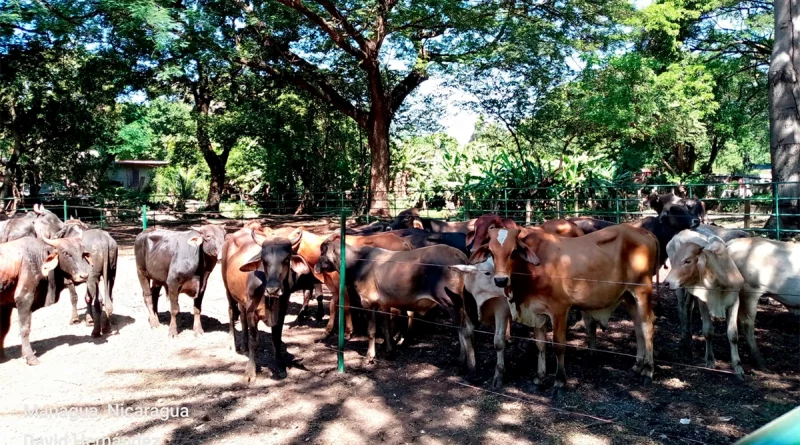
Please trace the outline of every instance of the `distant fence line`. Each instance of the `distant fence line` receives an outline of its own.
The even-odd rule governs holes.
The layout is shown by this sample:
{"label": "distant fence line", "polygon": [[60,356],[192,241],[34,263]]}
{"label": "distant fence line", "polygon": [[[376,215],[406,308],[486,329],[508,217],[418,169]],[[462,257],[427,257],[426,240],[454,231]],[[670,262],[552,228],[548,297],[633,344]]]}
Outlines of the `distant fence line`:
{"label": "distant fence line", "polygon": [[[422,216],[452,220],[465,220],[486,213],[495,213],[529,224],[540,223],[545,220],[578,216],[590,216],[619,223],[634,220],[652,212],[646,202],[648,195],[672,192],[682,196],[702,199],[706,204],[711,221],[757,232],[772,232],[777,236],[799,232],[800,220],[797,204],[799,197],[778,195],[779,187],[798,183],[772,182],[766,183],[629,184],[625,185],[600,185],[589,187],[472,188],[464,187],[456,189],[434,188],[424,190],[408,189],[389,191],[386,204],[392,216],[411,207],[419,208]],[[120,223],[143,222],[146,215],[151,224],[207,218],[223,218],[241,220],[265,217],[338,217],[343,211],[352,216],[364,216],[365,223],[374,220],[369,214],[369,191],[345,190],[326,192],[289,192],[264,195],[233,194],[223,195],[220,210],[205,211],[201,202],[163,194],[133,194],[61,197],[53,196],[28,197],[18,200],[17,209],[21,211],[29,210],[36,203],[41,203],[48,209],[65,218],[74,217],[102,227]],[[765,229],[764,222],[773,215],[771,226]]]}

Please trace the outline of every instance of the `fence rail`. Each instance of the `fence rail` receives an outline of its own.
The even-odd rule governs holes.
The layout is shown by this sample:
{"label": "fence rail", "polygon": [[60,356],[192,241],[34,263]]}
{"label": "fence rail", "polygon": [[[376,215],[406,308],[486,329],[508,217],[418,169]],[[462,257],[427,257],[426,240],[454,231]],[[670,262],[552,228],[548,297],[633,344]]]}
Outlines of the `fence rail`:
{"label": "fence rail", "polygon": [[[764,183],[632,184],[587,187],[473,188],[465,187],[455,189],[433,188],[424,190],[406,189],[389,191],[386,201],[372,203],[376,208],[387,209],[390,217],[410,207],[419,207],[422,216],[452,220],[464,220],[486,213],[497,213],[526,224],[537,224],[549,219],[583,216],[590,216],[619,223],[634,220],[653,213],[646,202],[647,196],[671,192],[681,196],[702,199],[706,204],[710,221],[723,225],[777,236],[800,233],[800,212],[797,205],[799,196],[780,196],[780,189],[791,185],[800,190],[800,183]],[[218,210],[205,210],[203,202],[162,194],[110,194],[74,197],[27,197],[17,201],[17,209],[26,211],[37,202],[60,216],[78,218],[91,224],[103,227],[120,223],[142,222],[145,218],[154,225],[214,218],[242,220],[269,217],[339,217],[343,211],[352,216],[364,216],[366,222],[371,222],[370,192],[356,190],[326,192],[290,192],[261,195],[234,194],[223,196]]]}

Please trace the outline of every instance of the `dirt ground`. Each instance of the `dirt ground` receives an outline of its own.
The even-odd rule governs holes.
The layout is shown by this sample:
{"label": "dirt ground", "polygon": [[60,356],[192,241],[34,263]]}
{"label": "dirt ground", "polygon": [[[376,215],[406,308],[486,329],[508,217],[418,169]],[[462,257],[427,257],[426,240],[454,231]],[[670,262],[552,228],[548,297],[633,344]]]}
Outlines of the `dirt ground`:
{"label": "dirt ground", "polygon": [[[234,352],[228,333],[227,305],[219,269],[212,274],[203,307],[204,336],[195,337],[192,331],[191,299],[182,295],[178,339],[167,338],[168,304],[161,298],[160,329],[150,329],[134,267],[132,244],[138,227],[108,229],[122,246],[114,297],[113,335],[96,340],[89,337],[91,327],[69,324],[69,297],[66,291],[56,305],[34,312],[31,341],[42,363],[32,368],[21,358],[16,314],[6,345],[7,362],[0,364],[0,381],[5,383],[0,405],[0,442],[18,444],[128,443],[133,444],[255,443],[260,444],[418,443],[422,444],[559,443],[567,444],[656,443],[730,443],[794,408],[800,399],[800,320],[778,304],[760,305],[756,325],[757,339],[770,371],[752,371],[748,351],[742,339],[740,350],[748,376],[745,383],[737,383],[731,375],[671,363],[703,366],[699,316],[695,316],[694,360],[683,360],[678,352],[679,337],[674,295],[662,288],[656,307],[655,354],[657,365],[654,383],[646,387],[628,374],[633,358],[600,353],[593,360],[585,350],[568,348],[566,362],[570,389],[557,399],[532,384],[535,360],[533,343],[514,339],[507,350],[505,388],[498,392],[488,390],[496,359],[491,334],[475,333],[479,379],[469,382],[459,375],[455,363],[458,353],[457,333],[452,328],[420,322],[414,326],[414,339],[390,359],[378,347],[378,364],[368,367],[361,364],[368,344],[362,331],[345,345],[346,374],[336,373],[336,338],[322,339],[324,321],[295,322],[302,298],[294,294],[283,338],[295,361],[285,380],[273,380],[269,329],[261,325],[258,380],[250,386],[241,383],[247,358]],[[607,330],[598,334],[599,349],[635,354],[635,336],[628,316],[619,310]],[[723,323],[718,323],[714,346],[720,370],[729,370],[729,353]],[[585,331],[579,321],[568,331],[570,345],[586,346]],[[425,317],[431,322],[448,323],[440,312]],[[548,349],[549,385],[556,361]],[[325,221],[306,225],[316,231],[327,229]],[[525,328],[514,325],[514,336],[529,336]],[[35,409],[55,411],[56,415],[33,415]],[[81,285],[79,311],[84,311]]]}

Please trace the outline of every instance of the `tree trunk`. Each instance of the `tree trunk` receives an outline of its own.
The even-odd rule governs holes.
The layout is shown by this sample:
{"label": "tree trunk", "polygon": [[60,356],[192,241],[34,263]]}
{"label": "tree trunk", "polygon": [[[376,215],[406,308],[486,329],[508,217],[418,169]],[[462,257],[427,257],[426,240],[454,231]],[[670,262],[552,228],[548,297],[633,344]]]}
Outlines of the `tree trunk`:
{"label": "tree trunk", "polygon": [[[774,6],[775,28],[775,36],[769,72],[770,149],[773,181],[795,183],[779,185],[778,190],[779,197],[792,197],[794,202],[800,194],[800,119],[797,100],[800,95],[797,74],[800,70],[800,54],[795,53],[800,50],[800,22],[797,0],[776,0]],[[782,201],[781,205],[792,205],[790,201]]]}
{"label": "tree trunk", "polygon": [[370,175],[370,185],[371,199],[369,212],[372,216],[390,217],[389,193],[389,175],[390,159],[389,130],[391,122],[391,111],[382,104],[374,103],[367,127],[371,162]]}
{"label": "tree trunk", "polygon": [[9,158],[4,167],[3,180],[3,186],[0,190],[0,199],[3,200],[2,205],[6,204],[5,199],[14,196],[13,192],[18,175],[18,162],[23,148],[22,137],[19,130],[19,125],[13,101],[10,108],[10,113],[12,121],[10,126],[13,137],[13,146]]}
{"label": "tree trunk", "polygon": [[197,127],[196,136],[199,148],[210,170],[210,174],[209,189],[206,204],[206,210],[218,212],[226,177],[226,166],[227,156],[229,149],[225,148],[222,155],[218,155],[214,152],[212,143],[207,128],[207,122],[209,117],[207,113],[207,107],[201,104],[198,115],[196,127]]}

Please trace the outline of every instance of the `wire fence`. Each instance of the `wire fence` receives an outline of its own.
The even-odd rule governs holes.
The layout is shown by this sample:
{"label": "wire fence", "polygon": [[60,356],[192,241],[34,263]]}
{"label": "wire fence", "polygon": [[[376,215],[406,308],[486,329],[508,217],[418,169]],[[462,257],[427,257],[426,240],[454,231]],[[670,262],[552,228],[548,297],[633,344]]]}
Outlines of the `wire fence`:
{"label": "wire fence", "polygon": [[537,224],[550,219],[588,216],[617,223],[633,221],[653,213],[646,200],[653,194],[673,193],[681,197],[701,199],[705,203],[708,221],[729,228],[738,228],[780,239],[800,235],[800,183],[772,182],[735,182],[729,183],[607,185],[590,187],[473,188],[464,187],[455,189],[433,188],[424,190],[404,189],[391,190],[382,200],[367,191],[349,190],[326,192],[274,192],[259,195],[241,194],[225,194],[216,209],[208,209],[204,202],[163,194],[124,193],[62,197],[26,197],[17,202],[17,209],[25,211],[37,203],[65,218],[73,217],[98,227],[147,222],[150,226],[191,223],[209,219],[245,220],[270,218],[300,221],[320,217],[338,218],[342,211],[367,223],[376,221],[375,213],[382,213],[381,218],[392,217],[409,208],[418,208],[421,216],[452,221],[463,221],[487,213],[495,213],[523,224]]}

